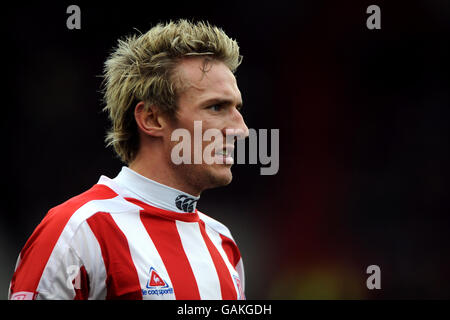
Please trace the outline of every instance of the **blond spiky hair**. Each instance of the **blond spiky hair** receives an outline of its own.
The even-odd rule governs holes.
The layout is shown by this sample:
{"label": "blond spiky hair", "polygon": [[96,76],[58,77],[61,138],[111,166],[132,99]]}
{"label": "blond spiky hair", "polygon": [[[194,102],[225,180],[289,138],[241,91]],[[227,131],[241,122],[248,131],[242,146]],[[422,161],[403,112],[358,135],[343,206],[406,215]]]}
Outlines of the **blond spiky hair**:
{"label": "blond spiky hair", "polygon": [[183,19],[177,21],[157,25],[144,34],[130,36],[118,41],[118,45],[105,63],[104,72],[104,101],[106,105],[103,110],[108,112],[112,125],[106,137],[107,146],[112,145],[122,161],[128,164],[135,159],[139,146],[139,138],[136,123],[134,117],[134,108],[138,102],[143,101],[148,105],[153,104],[157,106],[164,112],[173,116],[176,110],[176,99],[182,85],[174,74],[174,70],[180,59],[190,56],[207,56],[225,63],[233,73],[242,61],[237,42],[226,35],[224,31],[206,22],[193,23]]}

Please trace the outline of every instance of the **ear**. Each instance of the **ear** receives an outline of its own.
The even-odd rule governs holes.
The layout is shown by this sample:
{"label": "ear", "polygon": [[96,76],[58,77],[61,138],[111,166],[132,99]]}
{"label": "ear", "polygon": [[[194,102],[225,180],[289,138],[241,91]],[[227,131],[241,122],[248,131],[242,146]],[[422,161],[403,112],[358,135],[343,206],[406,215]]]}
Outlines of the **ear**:
{"label": "ear", "polygon": [[138,127],[143,133],[150,136],[157,137],[163,136],[164,131],[166,122],[164,120],[159,109],[154,105],[150,105],[146,106],[145,102],[141,101],[136,105],[134,112],[134,116]]}

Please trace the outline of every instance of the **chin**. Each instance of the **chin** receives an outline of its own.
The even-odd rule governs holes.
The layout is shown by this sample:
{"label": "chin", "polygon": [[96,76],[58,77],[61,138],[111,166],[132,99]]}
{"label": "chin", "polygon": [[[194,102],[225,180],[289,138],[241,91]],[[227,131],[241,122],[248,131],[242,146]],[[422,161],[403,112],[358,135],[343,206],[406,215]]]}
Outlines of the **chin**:
{"label": "chin", "polygon": [[213,188],[224,186],[225,186],[231,183],[232,179],[231,166],[218,165],[220,166],[211,168],[213,170],[210,170],[209,175],[209,183],[208,189]]}
{"label": "chin", "polygon": [[231,183],[232,180],[231,165],[185,165],[176,167],[178,169],[177,174],[184,179],[191,185],[192,189],[196,190],[199,192],[209,189],[225,186]]}

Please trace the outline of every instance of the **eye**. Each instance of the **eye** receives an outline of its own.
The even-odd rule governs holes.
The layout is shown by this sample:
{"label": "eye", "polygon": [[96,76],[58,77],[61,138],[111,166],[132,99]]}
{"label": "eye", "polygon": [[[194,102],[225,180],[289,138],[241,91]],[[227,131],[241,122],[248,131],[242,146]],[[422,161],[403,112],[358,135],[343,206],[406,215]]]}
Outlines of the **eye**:
{"label": "eye", "polygon": [[212,105],[207,108],[217,112],[221,110],[222,110],[223,106],[222,104],[214,104],[216,105]]}

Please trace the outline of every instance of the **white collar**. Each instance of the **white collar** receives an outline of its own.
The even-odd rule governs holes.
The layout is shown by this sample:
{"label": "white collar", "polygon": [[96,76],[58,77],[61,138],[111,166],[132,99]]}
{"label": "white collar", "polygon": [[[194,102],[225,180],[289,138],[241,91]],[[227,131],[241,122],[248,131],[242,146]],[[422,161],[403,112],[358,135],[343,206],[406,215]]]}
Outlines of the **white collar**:
{"label": "white collar", "polygon": [[151,205],[165,210],[182,213],[191,212],[195,212],[197,202],[200,198],[162,184],[147,178],[139,174],[126,166],[123,166],[119,174],[112,180],[128,191],[137,196],[141,200],[150,204]]}

